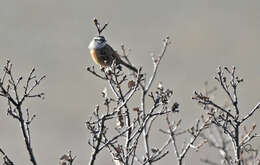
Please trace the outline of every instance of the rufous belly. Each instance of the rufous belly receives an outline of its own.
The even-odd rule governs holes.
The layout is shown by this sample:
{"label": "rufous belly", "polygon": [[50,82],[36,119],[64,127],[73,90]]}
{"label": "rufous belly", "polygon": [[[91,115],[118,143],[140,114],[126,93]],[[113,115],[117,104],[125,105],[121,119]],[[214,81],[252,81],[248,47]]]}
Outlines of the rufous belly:
{"label": "rufous belly", "polygon": [[98,55],[97,55],[95,50],[93,48],[90,52],[93,60],[95,63],[101,65],[103,67],[107,65],[101,60],[103,59],[100,59]]}

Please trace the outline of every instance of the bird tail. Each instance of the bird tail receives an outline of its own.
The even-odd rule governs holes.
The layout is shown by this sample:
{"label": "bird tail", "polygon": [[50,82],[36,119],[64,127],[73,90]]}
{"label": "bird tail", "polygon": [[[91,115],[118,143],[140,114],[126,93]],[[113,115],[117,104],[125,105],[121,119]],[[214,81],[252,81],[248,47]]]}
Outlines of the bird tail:
{"label": "bird tail", "polygon": [[121,60],[121,62],[120,63],[131,70],[137,73],[138,71],[135,67],[129,64],[128,64],[125,62]]}

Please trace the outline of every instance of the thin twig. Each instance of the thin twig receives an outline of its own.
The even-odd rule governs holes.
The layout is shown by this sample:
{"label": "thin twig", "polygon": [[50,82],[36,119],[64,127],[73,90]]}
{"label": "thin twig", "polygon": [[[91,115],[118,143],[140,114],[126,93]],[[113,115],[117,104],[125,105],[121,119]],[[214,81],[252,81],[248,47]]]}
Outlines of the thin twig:
{"label": "thin twig", "polygon": [[10,159],[5,153],[2,149],[1,147],[0,149],[0,153],[2,153],[4,162],[4,165],[14,165],[14,164]]}
{"label": "thin twig", "polygon": [[241,119],[240,123],[242,123],[252,116],[256,111],[256,110],[260,109],[260,101],[243,119]]}

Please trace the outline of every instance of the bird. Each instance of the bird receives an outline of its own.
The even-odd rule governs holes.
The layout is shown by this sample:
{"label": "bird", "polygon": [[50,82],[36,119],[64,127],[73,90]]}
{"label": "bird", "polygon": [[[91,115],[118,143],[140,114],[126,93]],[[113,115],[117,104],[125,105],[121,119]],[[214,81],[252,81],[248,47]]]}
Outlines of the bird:
{"label": "bird", "polygon": [[90,51],[90,53],[94,62],[102,67],[109,67],[115,62],[116,65],[122,64],[124,66],[137,73],[138,71],[135,67],[125,62],[121,59],[119,54],[108,44],[104,36],[100,36],[100,35],[94,37],[89,44],[88,48]]}

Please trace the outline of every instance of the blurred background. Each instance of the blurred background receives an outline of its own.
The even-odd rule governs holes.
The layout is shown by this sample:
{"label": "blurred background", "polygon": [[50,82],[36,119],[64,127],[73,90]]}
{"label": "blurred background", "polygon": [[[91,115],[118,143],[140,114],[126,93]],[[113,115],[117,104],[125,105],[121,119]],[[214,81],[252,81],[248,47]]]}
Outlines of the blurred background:
{"label": "blurred background", "polygon": [[[194,1],[190,0],[141,1],[135,0],[130,1],[116,0],[111,1],[69,0],[0,0],[0,62],[1,70],[7,59],[11,60],[14,65],[14,73],[25,75],[35,66],[37,75],[47,75],[47,79],[43,81],[38,90],[45,92],[45,99],[29,102],[27,106],[36,117],[31,126],[32,140],[34,151],[40,164],[57,164],[59,157],[69,149],[76,155],[75,165],[88,163],[91,150],[87,143],[88,133],[84,123],[90,116],[96,104],[101,102],[100,92],[107,86],[106,82],[101,81],[86,71],[86,66],[94,65],[89,53],[88,44],[96,32],[92,21],[95,16],[102,23],[108,22],[110,26],[103,32],[108,41],[115,49],[119,50],[122,43],[131,50],[129,58],[137,66],[143,66],[145,72],[150,73],[153,66],[150,54],[153,52],[156,56],[161,51],[163,38],[170,36],[172,42],[159,68],[159,78],[155,79],[155,84],[162,80],[164,86],[174,90],[174,100],[180,103],[180,110],[179,117],[183,118],[184,126],[191,126],[202,112],[196,102],[191,100],[194,90],[203,90],[204,82],[208,80],[210,88],[215,86],[214,75],[218,66],[237,66],[237,70],[245,80],[238,92],[240,106],[244,114],[253,108],[260,99],[259,89],[260,79],[260,67],[259,63],[260,57],[260,1],[256,0],[219,0],[215,1],[203,0]],[[6,100],[0,98],[0,145],[15,162],[21,164],[28,164],[28,157],[25,151],[23,138],[17,122],[10,117],[6,115]],[[193,153],[186,159],[186,164],[199,164],[199,156],[214,157],[210,152]],[[170,153],[162,162],[166,164],[175,161],[174,153]],[[113,164],[109,155],[104,157],[98,157],[100,165],[104,161],[109,164]],[[259,114],[258,112],[251,122],[258,122]]]}

